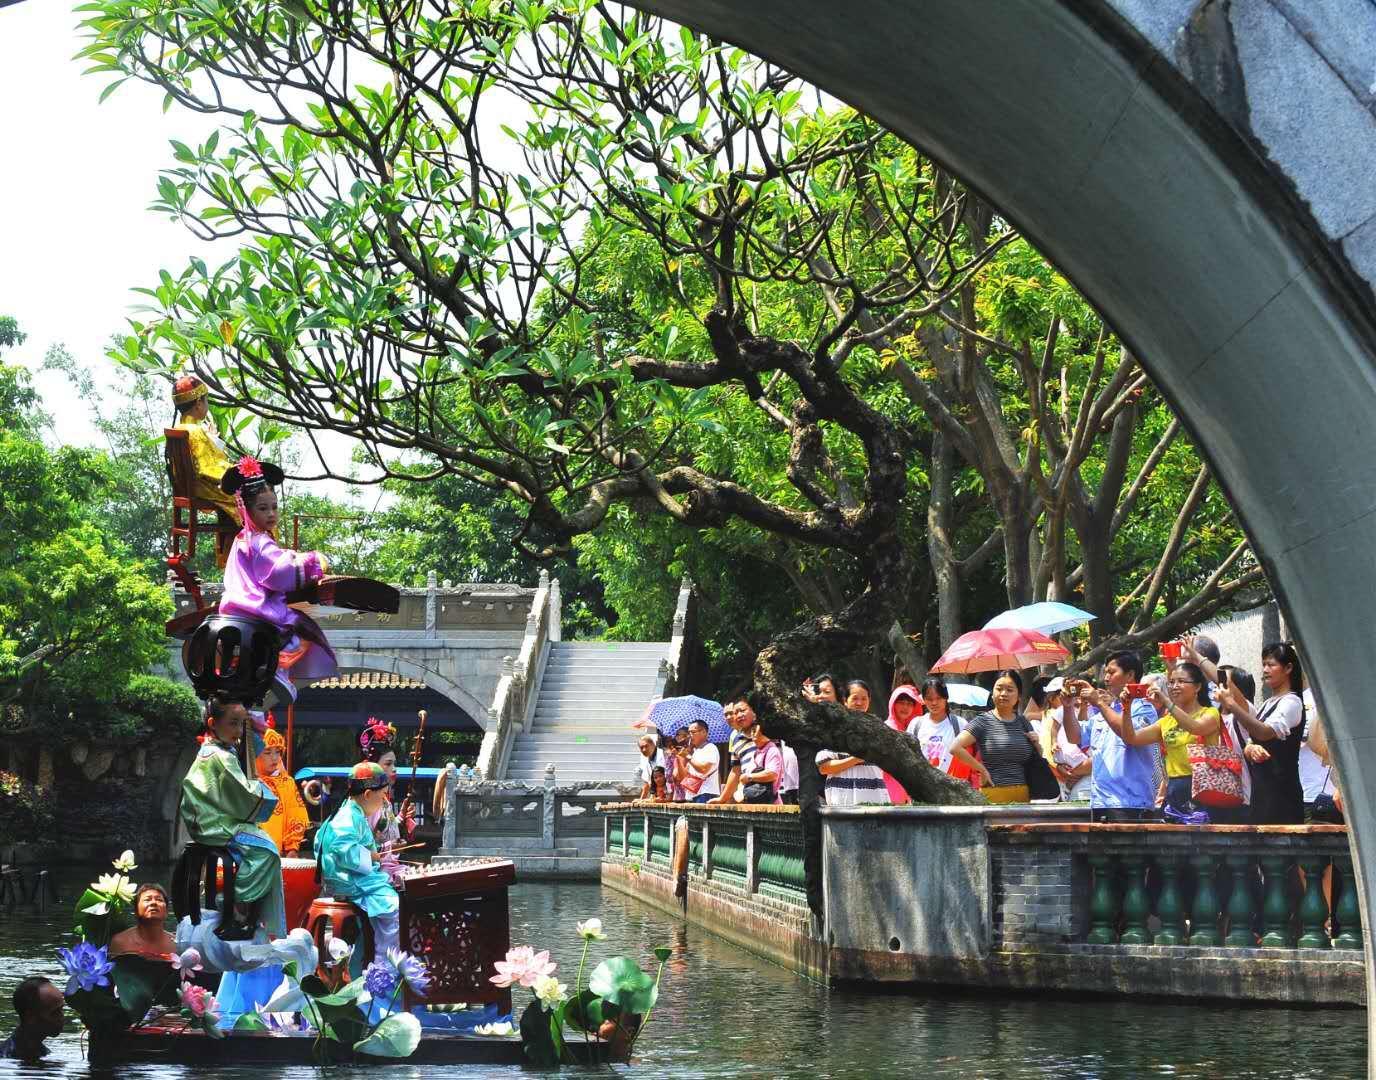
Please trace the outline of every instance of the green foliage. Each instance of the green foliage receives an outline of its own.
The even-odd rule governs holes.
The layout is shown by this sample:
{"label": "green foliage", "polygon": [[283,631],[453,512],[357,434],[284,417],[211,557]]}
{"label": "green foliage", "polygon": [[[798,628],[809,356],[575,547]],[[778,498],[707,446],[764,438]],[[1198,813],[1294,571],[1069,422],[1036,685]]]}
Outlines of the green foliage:
{"label": "green foliage", "polygon": [[[81,734],[105,732],[111,719],[120,727],[118,696],[132,678],[166,655],[163,624],[173,610],[167,592],[100,529],[92,506],[112,494],[117,478],[103,454],[69,448],[50,450],[32,434],[23,417],[32,415],[33,401],[20,393],[13,426],[0,431],[0,533],[7,537],[6,561],[0,567],[0,700],[20,704],[24,715],[17,725],[54,744]],[[67,723],[67,714],[79,708],[80,722]],[[9,385],[25,388],[27,381],[16,377]],[[0,375],[12,370],[0,365]]]}
{"label": "green foliage", "polygon": [[36,840],[50,836],[54,817],[55,798],[52,792],[39,788],[13,773],[0,771],[0,836],[13,840]]}
{"label": "green foliage", "polygon": [[[1215,489],[1207,495],[1188,548],[1166,548],[1195,478],[1198,459],[1183,437],[1170,442],[1168,408],[1081,295],[1016,232],[936,164],[859,113],[823,102],[805,84],[732,47],[640,14],[592,4],[465,3],[412,13],[400,35],[390,6],[365,0],[340,13],[315,1],[248,8],[232,0],[98,0],[82,9],[93,72],[151,82],[174,101],[225,120],[199,145],[176,142],[153,204],[158,212],[241,246],[217,267],[195,259],[144,287],[145,310],[111,355],[133,372],[169,374],[190,362],[211,384],[235,432],[250,423],[337,432],[358,441],[353,467],[420,482],[357,530],[319,536],[318,545],[379,576],[417,584],[424,576],[531,581],[537,557],[577,555],[572,626],[617,637],[662,637],[680,572],[703,586],[703,624],[714,661],[738,670],[786,625],[840,613],[871,589],[887,601],[870,612],[870,640],[896,608],[932,657],[945,638],[1006,606],[1053,594],[1094,607],[1096,636],[1146,632],[1202,591],[1212,613],[1240,600],[1262,576]],[[937,605],[938,574],[957,580],[961,611]],[[1208,576],[1230,554],[1241,557],[1227,591]],[[289,103],[262,79],[265,69],[293,88]],[[901,560],[872,557],[879,541],[901,549]],[[364,51],[373,63],[365,73],[341,59]],[[1165,548],[1159,589],[1145,589]]]}

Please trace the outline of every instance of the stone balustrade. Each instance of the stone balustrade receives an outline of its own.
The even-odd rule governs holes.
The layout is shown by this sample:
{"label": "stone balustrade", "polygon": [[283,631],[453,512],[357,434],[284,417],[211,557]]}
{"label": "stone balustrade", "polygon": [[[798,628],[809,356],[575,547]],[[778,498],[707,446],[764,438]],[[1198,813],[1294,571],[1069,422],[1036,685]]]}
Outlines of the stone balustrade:
{"label": "stone balustrade", "polygon": [[995,908],[995,941],[1004,945],[1076,941],[1092,945],[1139,945],[1287,949],[1361,949],[1363,941],[1358,898],[1345,828],[1337,826],[1284,827],[1070,824],[990,825],[989,840],[1000,903]]}
{"label": "stone balustrade", "polygon": [[[822,807],[822,910],[814,920],[807,906],[800,816],[795,808],[635,803],[604,804],[602,882],[808,975],[830,982],[950,985],[1006,991],[1057,991],[1351,1006],[1364,1004],[1363,930],[1346,830],[1335,826],[1273,827],[1091,824],[1086,808],[1071,806],[957,807]],[[677,897],[671,867],[675,821],[686,818],[690,845],[686,897]]]}
{"label": "stone balustrade", "polygon": [[[762,955],[820,979],[824,971],[824,951],[815,934],[807,905],[801,827],[796,806],[667,804],[637,801],[600,805],[604,823],[602,883],[675,913],[687,904],[720,935]],[[689,839],[687,897],[676,897],[672,866],[674,829],[679,818],[687,821]]]}

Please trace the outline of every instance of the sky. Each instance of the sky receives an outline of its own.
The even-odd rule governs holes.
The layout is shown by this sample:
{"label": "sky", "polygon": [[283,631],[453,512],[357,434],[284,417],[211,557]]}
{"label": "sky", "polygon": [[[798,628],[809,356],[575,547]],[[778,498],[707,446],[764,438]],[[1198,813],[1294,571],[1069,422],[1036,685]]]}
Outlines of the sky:
{"label": "sky", "polygon": [[[96,102],[110,75],[82,75],[85,63],[71,59],[83,44],[68,0],[28,0],[0,10],[0,101],[5,102],[0,128],[0,313],[14,316],[29,339],[5,358],[36,370],[49,346],[60,343],[97,375],[99,383],[117,392],[125,373],[103,355],[110,336],[125,329],[137,297],[130,289],[156,281],[159,268],[180,268],[191,254],[212,252],[183,228],[146,209],[153,198],[159,169],[172,161],[168,138],[203,138],[211,126],[205,119],[181,112],[161,113],[161,95],[153,88],[130,81],[101,105]],[[55,422],[56,439],[90,445],[98,440],[84,406],[63,407],[70,392],[61,378],[49,373],[36,380]]]}
{"label": "sky", "polygon": [[[28,338],[4,357],[37,372],[49,347],[60,343],[95,376],[113,410],[129,374],[104,355],[111,336],[124,331],[143,298],[131,289],[156,283],[160,268],[178,272],[194,254],[213,264],[232,255],[235,244],[205,245],[182,226],[147,209],[154,198],[159,171],[173,163],[169,139],[201,143],[216,126],[214,121],[175,107],[164,115],[161,91],[131,79],[102,103],[97,100],[112,76],[82,74],[89,63],[72,58],[85,45],[71,0],[28,0],[0,9],[0,137],[0,315],[13,315]],[[103,445],[85,404],[75,401],[64,377],[40,372],[34,380],[54,421],[53,439],[68,444]],[[347,463],[353,444],[347,437],[326,435],[321,440],[328,453]],[[346,484],[330,481],[313,486],[315,492],[343,500],[350,498]],[[375,490],[365,498],[370,505],[378,499]],[[305,459],[302,468],[319,469]]]}

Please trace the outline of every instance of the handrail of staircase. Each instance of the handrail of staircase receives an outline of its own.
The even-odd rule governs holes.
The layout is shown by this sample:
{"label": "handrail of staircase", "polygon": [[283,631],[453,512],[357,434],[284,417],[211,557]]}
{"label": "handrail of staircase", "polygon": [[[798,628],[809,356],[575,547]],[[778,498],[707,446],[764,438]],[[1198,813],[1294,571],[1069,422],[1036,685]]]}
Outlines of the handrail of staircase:
{"label": "handrail of staircase", "polygon": [[547,571],[541,571],[538,588],[533,599],[519,653],[515,658],[506,657],[489,712],[489,723],[480,748],[476,767],[484,779],[499,779],[504,776],[514,736],[528,725],[539,682],[548,653],[551,628],[555,625],[552,609],[559,600],[559,590],[552,584]]}
{"label": "handrail of staircase", "polygon": [[684,692],[682,681],[684,655],[688,640],[693,632],[696,613],[693,592],[694,586],[690,576],[683,575],[672,622],[671,640],[665,655],[661,660],[655,686],[654,698],[668,697]]}

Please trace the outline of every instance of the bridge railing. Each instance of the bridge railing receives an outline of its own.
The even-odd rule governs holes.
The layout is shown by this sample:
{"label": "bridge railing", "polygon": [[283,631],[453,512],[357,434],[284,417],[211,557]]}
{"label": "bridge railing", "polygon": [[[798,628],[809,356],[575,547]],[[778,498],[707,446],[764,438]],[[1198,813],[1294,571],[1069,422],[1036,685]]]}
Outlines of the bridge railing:
{"label": "bridge railing", "polygon": [[533,854],[543,851],[577,849],[595,858],[600,849],[605,827],[597,806],[607,800],[609,793],[619,793],[623,798],[630,788],[595,781],[559,785],[552,765],[548,767],[543,784],[512,780],[480,781],[460,779],[452,768],[446,775],[446,795],[441,854],[460,854],[466,849],[508,849],[517,854]]}
{"label": "bridge railing", "polygon": [[515,657],[505,657],[492,704],[489,709],[489,722],[478,754],[477,767],[483,778],[497,778],[504,775],[514,737],[529,724],[539,683],[548,656],[550,640],[558,640],[559,618],[557,608],[560,602],[557,581],[552,583],[546,571],[541,571],[538,587],[529,612],[520,650]]}

